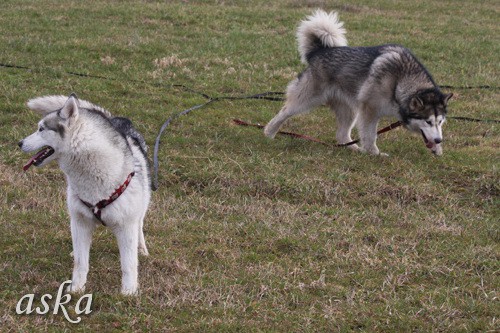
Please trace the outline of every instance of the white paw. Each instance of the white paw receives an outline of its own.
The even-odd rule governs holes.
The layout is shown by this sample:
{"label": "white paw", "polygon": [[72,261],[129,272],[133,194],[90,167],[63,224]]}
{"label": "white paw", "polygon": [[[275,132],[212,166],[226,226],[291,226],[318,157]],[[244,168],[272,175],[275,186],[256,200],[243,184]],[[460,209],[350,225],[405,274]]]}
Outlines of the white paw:
{"label": "white paw", "polygon": [[140,255],[145,256],[149,256],[149,253],[146,247],[146,246],[141,247],[140,245],[138,250]]}
{"label": "white paw", "polygon": [[85,285],[77,285],[73,283],[66,288],[66,292],[68,293],[79,294],[84,292],[85,290]]}
{"label": "white paw", "polygon": [[122,287],[121,292],[122,295],[127,296],[138,296],[139,292],[137,287]]}
{"label": "white paw", "polygon": [[353,144],[348,146],[347,147],[347,148],[353,151],[362,151],[362,150],[357,144]]}
{"label": "white paw", "polygon": [[361,152],[372,155],[381,155],[385,153],[381,153],[377,147],[370,148],[368,149],[361,147],[360,150]]}
{"label": "white paw", "polygon": [[266,126],[264,129],[264,135],[269,138],[274,139],[275,135],[277,134],[277,130],[271,129],[270,127]]}

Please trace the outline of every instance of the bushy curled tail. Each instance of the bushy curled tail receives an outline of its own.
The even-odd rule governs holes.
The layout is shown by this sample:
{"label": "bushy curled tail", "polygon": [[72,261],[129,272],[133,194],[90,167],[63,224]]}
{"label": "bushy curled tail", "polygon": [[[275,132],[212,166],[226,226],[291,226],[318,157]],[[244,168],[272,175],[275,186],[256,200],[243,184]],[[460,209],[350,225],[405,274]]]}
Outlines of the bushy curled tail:
{"label": "bushy curled tail", "polygon": [[312,15],[307,17],[306,20],[302,21],[298,28],[297,33],[298,47],[302,63],[307,64],[310,53],[320,48],[330,47],[347,46],[347,41],[345,37],[346,30],[343,27],[343,22],[339,21],[337,13],[333,12],[328,13],[322,10],[318,9]]}
{"label": "bushy curled tail", "polygon": [[[68,99],[68,96],[58,95],[52,95],[50,96],[45,96],[39,97],[32,99],[27,102],[27,106],[31,109],[35,111],[39,112],[44,115],[51,112],[56,111],[62,108],[65,104]],[[79,107],[89,109],[100,112],[106,117],[110,117],[111,115],[109,112],[101,107],[84,100],[78,100]]]}

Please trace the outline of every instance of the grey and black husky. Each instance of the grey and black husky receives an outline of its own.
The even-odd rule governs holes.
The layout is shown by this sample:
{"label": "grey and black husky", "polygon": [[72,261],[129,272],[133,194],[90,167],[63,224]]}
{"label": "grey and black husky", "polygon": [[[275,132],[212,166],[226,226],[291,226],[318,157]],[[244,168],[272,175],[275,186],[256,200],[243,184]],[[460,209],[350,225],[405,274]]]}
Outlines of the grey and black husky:
{"label": "grey and black husky", "polygon": [[297,31],[298,47],[302,62],[309,65],[298,77],[288,85],[286,103],[279,113],[268,123],[264,130],[265,135],[272,138],[287,119],[295,115],[307,112],[320,105],[327,105],[335,112],[338,126],[336,137],[339,143],[351,142],[351,130],[356,124],[360,137],[360,147],[354,144],[351,148],[376,155],[380,153],[376,143],[378,121],[381,117],[390,116],[398,118],[407,129],[421,134],[427,147],[436,155],[442,155],[442,128],[447,111],[447,103],[453,94],[443,94],[429,73],[408,49],[398,45],[386,45],[371,47],[348,47],[342,22],[338,20],[337,13],[328,13],[318,10],[301,23]]}

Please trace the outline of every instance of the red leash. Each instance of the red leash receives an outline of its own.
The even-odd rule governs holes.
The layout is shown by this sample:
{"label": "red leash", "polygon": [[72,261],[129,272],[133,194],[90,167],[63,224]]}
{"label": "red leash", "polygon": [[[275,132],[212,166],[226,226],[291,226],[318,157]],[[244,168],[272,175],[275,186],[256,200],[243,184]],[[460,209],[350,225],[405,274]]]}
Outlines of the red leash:
{"label": "red leash", "polygon": [[[279,131],[278,134],[289,136],[315,142],[324,145],[329,146],[329,144],[322,141],[316,138],[291,132]],[[242,126],[255,127],[261,129],[262,129],[266,126],[259,124],[253,124],[237,119],[233,119],[233,122],[238,125]]]}
{"label": "red leash", "polygon": [[[341,144],[334,144],[334,145],[326,143],[316,138],[300,134],[290,132],[280,131],[279,130],[278,134],[289,136],[319,143],[326,146],[335,147],[344,147],[352,145],[358,143],[359,139],[347,143]],[[234,123],[241,126],[254,127],[262,129],[266,126],[259,124],[253,124],[237,119],[233,119]],[[398,127],[402,125],[402,121],[398,121],[383,128],[377,132],[377,135],[381,134]]]}

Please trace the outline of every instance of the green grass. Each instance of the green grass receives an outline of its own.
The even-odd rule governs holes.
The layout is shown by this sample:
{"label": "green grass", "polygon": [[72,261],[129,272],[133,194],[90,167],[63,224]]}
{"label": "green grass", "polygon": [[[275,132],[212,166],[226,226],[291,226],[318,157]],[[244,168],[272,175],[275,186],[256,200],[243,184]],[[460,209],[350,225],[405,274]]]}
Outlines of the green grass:
{"label": "green grass", "polygon": [[[0,326],[3,331],[199,331],[203,332],[250,331],[482,332],[498,330],[499,306],[499,132],[497,124],[447,121],[443,157],[433,157],[418,138],[399,128],[379,137],[379,148],[391,157],[378,158],[283,137],[268,141],[258,130],[231,125],[232,117],[265,124],[281,107],[280,102],[246,100],[217,102],[174,121],[165,134],[160,149],[160,189],[154,193],[144,229],[151,256],[140,259],[141,296],[134,298],[119,296],[120,272],[116,241],[109,231],[100,227],[94,235],[87,291],[94,294],[93,313],[76,325],[67,323],[61,315],[21,316],[15,314],[16,303],[26,293],[55,293],[59,284],[71,276],[71,240],[65,198],[65,178],[56,165],[23,173],[21,167],[28,158],[15,144],[35,129],[38,116],[25,108],[27,99],[46,94],[77,94],[118,114],[131,118],[152,146],[161,123],[170,115],[205,101],[202,97],[171,85],[183,84],[212,96],[239,95],[268,91],[281,91],[303,68],[296,50],[295,29],[299,21],[317,7],[338,10],[347,29],[350,46],[401,43],[412,49],[441,85],[499,85],[498,4],[494,1],[418,1],[414,2],[360,1],[355,5],[347,1],[217,1],[3,1],[0,22],[0,62],[30,67],[32,71],[0,67],[0,192]],[[455,90],[449,115],[498,119],[499,90]],[[335,121],[325,108],[288,122],[285,128],[333,142]],[[111,77],[114,81],[68,75],[69,71]]]}

